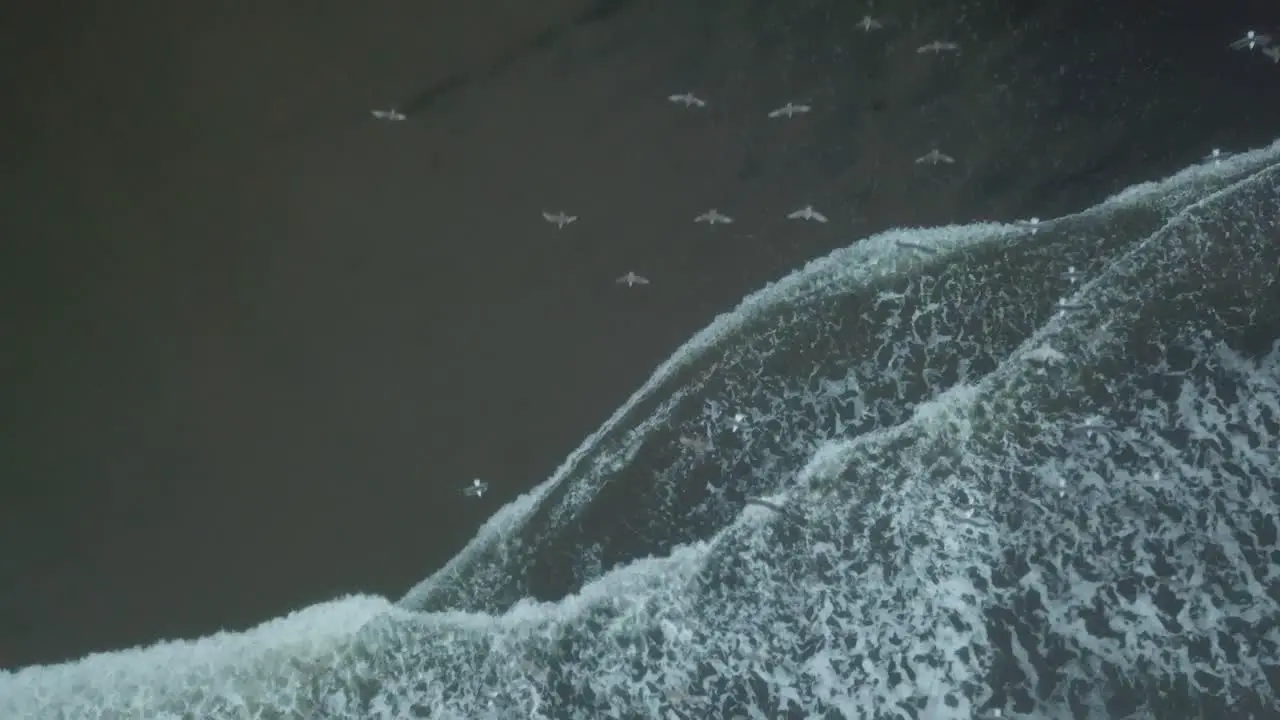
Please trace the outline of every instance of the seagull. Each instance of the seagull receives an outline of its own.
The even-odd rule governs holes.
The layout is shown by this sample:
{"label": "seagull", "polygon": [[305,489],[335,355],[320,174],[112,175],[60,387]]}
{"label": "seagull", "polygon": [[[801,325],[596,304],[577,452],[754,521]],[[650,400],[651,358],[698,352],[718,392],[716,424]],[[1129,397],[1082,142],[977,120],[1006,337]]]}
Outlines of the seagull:
{"label": "seagull", "polygon": [[370,114],[377,119],[387,121],[402,121],[407,119],[406,115],[392,108],[387,110],[372,110]]}
{"label": "seagull", "polygon": [[873,18],[869,15],[865,15],[858,23],[858,27],[862,28],[866,32],[877,29],[881,29],[883,26],[882,22]]}
{"label": "seagull", "polygon": [[754,505],[762,507],[772,511],[783,517],[798,523],[803,522],[803,517],[800,513],[785,506],[763,498],[755,497],[748,497],[744,499],[744,504],[749,505]]}
{"label": "seagull", "polygon": [[679,438],[679,444],[699,455],[709,452],[712,448],[711,442],[703,438],[681,435]]}
{"label": "seagull", "polygon": [[1203,158],[1204,161],[1216,164],[1222,160],[1230,156],[1231,152],[1225,152],[1215,147],[1210,153]]}
{"label": "seagull", "polygon": [[785,217],[795,220],[806,220],[824,223],[828,221],[827,217],[821,213],[813,209],[812,204],[790,213]]}
{"label": "seagull", "polygon": [[488,489],[488,484],[476,477],[470,485],[466,486],[462,489],[462,493],[466,496],[480,498]]}
{"label": "seagull", "polygon": [[[1043,345],[1026,353],[1022,358],[1026,361],[1043,365],[1052,365],[1066,361],[1066,356],[1061,352],[1047,345]],[[1038,374],[1045,374],[1042,367]]]}
{"label": "seagull", "polygon": [[788,102],[783,106],[773,110],[768,113],[768,118],[774,118],[785,117],[790,118],[798,114],[808,113],[811,109],[810,105],[796,104],[792,102]]}
{"label": "seagull", "polygon": [[695,107],[700,108],[705,107],[707,103],[690,92],[686,92],[681,94],[675,94],[669,95],[667,99],[671,102],[684,105],[686,107]]}
{"label": "seagull", "polygon": [[1244,49],[1251,50],[1261,47],[1265,48],[1270,44],[1272,39],[1269,35],[1257,33],[1253,30],[1249,30],[1245,36],[1229,44],[1229,49],[1240,50]]}
{"label": "seagull", "polygon": [[1072,435],[1078,435],[1082,434],[1091,439],[1095,438],[1099,433],[1108,433],[1113,431],[1113,428],[1101,419],[1095,416],[1087,419],[1081,424],[1068,429],[1067,432]]}
{"label": "seagull", "polygon": [[562,211],[553,214],[543,210],[542,215],[546,221],[555,225],[559,229],[563,229],[563,227],[576,221],[579,217],[570,215]]}
{"label": "seagull", "polygon": [[916,51],[918,54],[929,53],[939,53],[943,51],[959,51],[959,46],[957,43],[948,41],[935,41],[928,44],[918,47]]}
{"label": "seagull", "polygon": [[900,247],[914,250],[929,254],[936,254],[937,250],[928,246],[903,240],[899,240],[895,243]]}
{"label": "seagull", "polygon": [[928,164],[932,165],[943,164],[951,164],[955,162],[954,158],[941,152],[935,148],[928,153],[916,159],[914,164]]}
{"label": "seagull", "polygon": [[703,222],[711,225],[732,223],[733,219],[713,208],[695,217],[693,222]]}
{"label": "seagull", "polygon": [[616,284],[624,284],[629,287],[633,287],[636,285],[648,285],[650,281],[646,278],[632,271],[628,271],[625,275],[618,277],[615,281]]}
{"label": "seagull", "polygon": [[1084,304],[1076,304],[1068,303],[1064,297],[1057,302],[1057,315],[1061,316],[1069,312],[1077,312],[1089,309],[1089,306]]}
{"label": "seagull", "polygon": [[1280,46],[1271,46],[1262,49],[1264,55],[1273,60],[1273,63],[1280,63]]}

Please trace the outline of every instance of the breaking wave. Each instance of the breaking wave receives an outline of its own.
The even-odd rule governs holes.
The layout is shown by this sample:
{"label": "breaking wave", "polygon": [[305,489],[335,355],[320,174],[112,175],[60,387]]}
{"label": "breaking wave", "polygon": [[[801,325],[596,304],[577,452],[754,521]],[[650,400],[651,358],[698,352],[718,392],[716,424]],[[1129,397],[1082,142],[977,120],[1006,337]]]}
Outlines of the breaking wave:
{"label": "breaking wave", "polygon": [[1085,212],[1032,226],[992,224],[890,232],[857,242],[752,295],[686,344],[542,485],[502,509],[458,556],[395,604],[356,596],[316,606],[249,631],[88,657],[80,662],[0,674],[0,715],[5,717],[148,718],[708,718],[1253,717],[1274,713],[1280,673],[1280,152],[1280,144],[1217,165],[1193,167],[1161,183],[1135,187]]}

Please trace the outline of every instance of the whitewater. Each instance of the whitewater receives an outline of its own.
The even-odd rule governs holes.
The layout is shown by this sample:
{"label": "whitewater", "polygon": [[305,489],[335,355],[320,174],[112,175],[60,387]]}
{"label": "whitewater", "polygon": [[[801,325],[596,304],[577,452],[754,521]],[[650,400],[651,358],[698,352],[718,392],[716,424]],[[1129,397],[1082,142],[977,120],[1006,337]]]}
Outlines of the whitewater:
{"label": "whitewater", "polygon": [[746,298],[685,344],[546,481],[498,511],[459,555],[396,602],[364,595],[316,605],[244,632],[93,655],[76,662],[0,674],[0,718],[895,718],[899,719],[1276,717],[1280,672],[1280,154],[1279,143],[1220,163],[1195,165],[1163,181],[1136,186],[1077,214],[1038,223],[893,230],[852,243]]}

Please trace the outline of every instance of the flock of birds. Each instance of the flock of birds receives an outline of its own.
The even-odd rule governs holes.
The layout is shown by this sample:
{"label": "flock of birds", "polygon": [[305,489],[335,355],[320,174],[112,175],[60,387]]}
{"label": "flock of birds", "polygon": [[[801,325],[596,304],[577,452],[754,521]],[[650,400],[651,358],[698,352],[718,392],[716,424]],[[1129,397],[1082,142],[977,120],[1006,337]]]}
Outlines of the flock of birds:
{"label": "flock of birds", "polygon": [[[768,112],[766,116],[770,119],[794,118],[809,113],[812,109],[812,105],[790,101]],[[828,223],[828,217],[809,204],[785,215],[786,219],[820,223]],[[670,94],[666,100],[689,109],[707,108],[709,102],[691,92]],[[714,207],[692,218],[693,222],[712,226],[733,223],[734,219]],[[951,41],[936,40],[916,48],[917,54],[957,53],[960,49],[959,44]],[[542,211],[542,218],[560,231],[580,218],[561,210],[556,212]],[[955,158],[935,148],[915,159],[915,163],[921,165],[955,164]],[[371,110],[372,116],[378,120],[392,122],[408,120],[408,115],[394,108]],[[649,278],[630,271],[615,279],[615,283],[629,287],[650,284]],[[866,14],[856,25],[865,32],[883,29],[884,21]],[[930,253],[930,248],[903,243],[903,245]],[[465,489],[472,495],[475,487],[469,486]]]}
{"label": "flock of birds", "polygon": [[[1272,36],[1250,30],[1244,36],[1228,45],[1231,50],[1258,51],[1276,63],[1280,63],[1280,44],[1274,44]],[[792,118],[809,113],[812,108],[807,104],[789,102],[766,113],[769,119]],[[709,102],[689,91],[669,95],[666,100],[689,109],[707,108]],[[788,220],[827,223],[829,218],[809,204],[785,215]],[[693,217],[693,222],[711,226],[734,223],[734,219],[714,207]],[[579,217],[561,210],[556,212],[542,211],[542,218],[560,231],[577,221]],[[679,445],[698,454],[709,452],[713,446],[708,438],[683,435],[679,438]],[[956,159],[935,148],[913,161],[920,165],[954,164]],[[918,47],[916,52],[920,54],[960,51],[957,43],[939,40]],[[476,478],[461,490],[463,496],[481,498],[490,489],[487,482]],[[649,279],[632,271],[616,278],[615,283],[631,287],[650,284]],[[394,108],[370,111],[375,119],[392,122],[406,120],[407,116]],[[1089,309],[1085,305],[1069,303],[1063,298],[1057,302],[1057,315]],[[867,15],[857,25],[866,32],[884,28],[883,21]],[[729,421],[729,431],[736,433],[744,429],[747,423],[746,415],[737,412]],[[1076,429],[1090,438],[1108,428],[1092,421]],[[927,246],[900,240],[899,246],[932,255],[936,250]],[[1215,148],[1203,159],[1207,162],[1218,163],[1231,154]],[[1083,273],[1071,266],[1064,275],[1073,285],[1083,277]],[[1032,234],[1038,232],[1039,218],[1034,217],[1017,223],[1029,227]]]}

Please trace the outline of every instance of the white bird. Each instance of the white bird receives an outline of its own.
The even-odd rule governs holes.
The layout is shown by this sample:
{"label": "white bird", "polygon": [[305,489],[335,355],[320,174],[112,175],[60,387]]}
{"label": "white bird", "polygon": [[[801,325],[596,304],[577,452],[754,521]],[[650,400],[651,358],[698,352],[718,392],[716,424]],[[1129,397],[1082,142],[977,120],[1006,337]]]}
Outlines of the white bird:
{"label": "white bird", "polygon": [[406,115],[392,108],[387,110],[372,110],[370,114],[377,119],[387,121],[402,121],[407,119]]}
{"label": "white bird", "polygon": [[860,27],[866,32],[873,30],[882,28],[883,26],[882,22],[873,18],[869,15],[865,15],[858,23],[858,27]]}
{"label": "white bird", "polygon": [[466,496],[480,498],[488,489],[488,484],[476,477],[470,485],[465,486],[461,492]]}
{"label": "white bird", "polygon": [[713,208],[695,217],[694,222],[706,223],[711,225],[732,223],[733,219]]}
{"label": "white bird", "polygon": [[955,162],[954,158],[941,152],[935,148],[925,155],[918,158],[914,161],[917,164],[928,164],[932,165],[943,164],[951,164]]}
{"label": "white bird", "polygon": [[1079,271],[1074,266],[1070,266],[1063,274],[1063,277],[1069,281],[1074,283],[1084,277],[1083,271]]}
{"label": "white bird", "polygon": [[566,214],[563,210],[553,214],[543,210],[542,215],[546,221],[555,225],[559,229],[563,229],[563,227],[576,221],[579,217]]}
{"label": "white bird", "polygon": [[1273,63],[1280,63],[1280,46],[1272,46],[1263,48],[1262,53],[1269,58],[1273,60]]}
{"label": "white bird", "polygon": [[1060,316],[1064,315],[1069,312],[1077,312],[1089,309],[1089,305],[1068,303],[1065,298],[1060,298],[1057,303],[1057,315]]}
{"label": "white bird", "polygon": [[918,47],[916,52],[921,54],[926,53],[940,53],[944,51],[959,51],[959,46],[957,43],[948,41],[935,41]]}
{"label": "white bird", "polygon": [[934,248],[920,244],[903,240],[899,240],[895,242],[897,246],[925,253],[926,254],[936,254],[938,251]]}
{"label": "white bird", "polygon": [[681,94],[675,94],[669,95],[667,99],[671,102],[684,105],[686,107],[695,107],[700,108],[705,107],[707,103],[690,92],[686,92]]}
{"label": "white bird", "polygon": [[650,281],[646,278],[637,274],[633,271],[629,271],[625,275],[618,277],[614,282],[618,284],[624,284],[630,287],[637,285],[648,285]]}
{"label": "white bird", "polygon": [[1222,160],[1230,156],[1231,152],[1225,152],[1215,147],[1210,153],[1203,158],[1204,161],[1216,164]]}
{"label": "white bird", "polygon": [[787,219],[807,220],[822,223],[826,223],[828,220],[826,216],[819,212],[814,210],[812,204],[790,213],[787,215]]}
{"label": "white bird", "polygon": [[1038,232],[1038,227],[1040,220],[1037,216],[1024,221],[1018,221],[1018,224],[1031,227],[1031,234],[1034,235]]}
{"label": "white bird", "polygon": [[746,421],[746,416],[742,413],[736,413],[731,420],[730,425],[731,431],[736,433],[745,427]]}
{"label": "white bird", "polygon": [[1067,433],[1074,435],[1084,435],[1090,439],[1092,439],[1101,433],[1108,433],[1113,431],[1114,429],[1102,419],[1096,416],[1088,418],[1081,424],[1068,429]]}
{"label": "white bird", "polygon": [[802,114],[807,113],[811,110],[811,106],[803,104],[797,104],[792,102],[788,102],[783,106],[773,110],[768,113],[768,118],[774,118],[785,117],[790,118],[798,114]]}
{"label": "white bird", "polygon": [[1249,30],[1245,36],[1231,43],[1228,47],[1235,50],[1240,50],[1244,49],[1251,50],[1258,48],[1265,48],[1270,44],[1272,39],[1269,35],[1257,33],[1253,30]]}
{"label": "white bird", "polygon": [[712,447],[711,443],[704,438],[681,435],[679,438],[679,444],[695,453],[700,455],[711,451]]}

